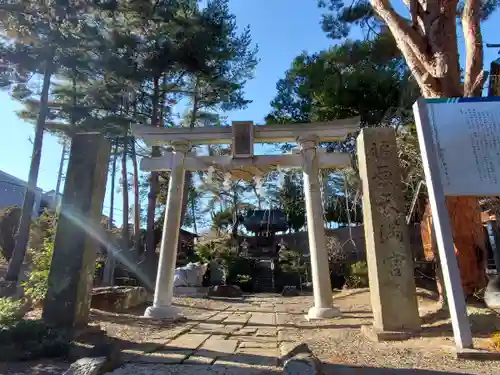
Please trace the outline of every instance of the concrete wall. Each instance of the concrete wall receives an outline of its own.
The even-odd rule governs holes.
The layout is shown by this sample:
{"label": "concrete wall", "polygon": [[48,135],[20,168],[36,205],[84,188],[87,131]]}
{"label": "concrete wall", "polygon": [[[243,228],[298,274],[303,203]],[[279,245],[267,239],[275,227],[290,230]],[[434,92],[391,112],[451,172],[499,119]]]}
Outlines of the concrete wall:
{"label": "concrete wall", "polygon": [[[362,225],[357,227],[347,228],[327,229],[325,234],[329,237],[333,237],[336,241],[344,250],[349,259],[365,259],[366,249],[364,235],[364,228]],[[275,243],[279,243],[283,239],[284,243],[290,248],[303,250],[305,255],[309,253],[309,246],[307,232],[299,232],[275,236]],[[423,259],[423,249],[420,234],[420,224],[411,224],[409,229],[410,235],[410,241],[414,258],[419,259]],[[248,241],[251,242],[251,238],[247,238]]]}

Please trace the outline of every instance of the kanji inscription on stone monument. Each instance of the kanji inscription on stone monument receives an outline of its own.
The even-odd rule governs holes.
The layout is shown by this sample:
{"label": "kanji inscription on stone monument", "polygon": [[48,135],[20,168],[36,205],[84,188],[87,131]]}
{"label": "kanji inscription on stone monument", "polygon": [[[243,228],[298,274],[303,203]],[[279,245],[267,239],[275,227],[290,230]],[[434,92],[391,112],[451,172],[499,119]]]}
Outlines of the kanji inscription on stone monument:
{"label": "kanji inscription on stone monument", "polygon": [[377,333],[398,332],[409,332],[418,330],[420,326],[413,270],[413,264],[407,227],[405,221],[403,189],[401,182],[394,129],[386,128],[367,128],[362,130],[357,142],[360,174],[363,188],[363,209],[367,257],[372,308],[374,316],[373,330]]}

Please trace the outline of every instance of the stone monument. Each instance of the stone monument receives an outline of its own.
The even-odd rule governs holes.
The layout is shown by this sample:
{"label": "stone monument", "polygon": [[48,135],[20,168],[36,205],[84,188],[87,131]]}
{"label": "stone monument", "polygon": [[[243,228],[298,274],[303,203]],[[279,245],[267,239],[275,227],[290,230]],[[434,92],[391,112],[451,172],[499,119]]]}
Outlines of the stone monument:
{"label": "stone monument", "polygon": [[363,212],[371,302],[374,318],[373,326],[362,327],[363,332],[375,340],[397,340],[406,338],[420,329],[420,322],[414,277],[413,261],[409,240],[409,234],[405,219],[403,190],[397,153],[395,133],[392,128],[364,128],[360,133],[357,142],[360,175],[362,180],[363,196]]}
{"label": "stone monument", "polygon": [[49,325],[67,328],[76,328],[85,326],[88,322],[97,249],[99,245],[97,239],[102,228],[100,224],[107,177],[110,146],[109,142],[101,135],[97,133],[76,134],[73,138],[59,219],[56,231],[52,261],[48,281],[48,289],[44,304],[43,319]]}

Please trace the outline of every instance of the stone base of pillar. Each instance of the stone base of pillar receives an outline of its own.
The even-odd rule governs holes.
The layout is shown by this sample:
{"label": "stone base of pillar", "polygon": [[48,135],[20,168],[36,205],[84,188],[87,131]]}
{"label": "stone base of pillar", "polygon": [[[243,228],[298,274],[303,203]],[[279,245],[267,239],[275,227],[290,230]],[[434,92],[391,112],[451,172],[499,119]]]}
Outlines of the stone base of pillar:
{"label": "stone base of pillar", "polygon": [[361,328],[361,333],[370,340],[374,342],[393,341],[400,341],[407,340],[414,336],[418,334],[418,331],[387,331],[381,330],[376,328],[371,325],[362,325]]}
{"label": "stone base of pillar", "polygon": [[341,316],[341,312],[338,308],[331,306],[333,307],[311,307],[308,312],[308,315],[305,317],[309,320],[313,320],[326,319],[333,318]]}
{"label": "stone base of pillar", "polygon": [[179,308],[172,306],[150,306],[145,310],[144,316],[156,319],[181,319],[182,317],[181,313]]}

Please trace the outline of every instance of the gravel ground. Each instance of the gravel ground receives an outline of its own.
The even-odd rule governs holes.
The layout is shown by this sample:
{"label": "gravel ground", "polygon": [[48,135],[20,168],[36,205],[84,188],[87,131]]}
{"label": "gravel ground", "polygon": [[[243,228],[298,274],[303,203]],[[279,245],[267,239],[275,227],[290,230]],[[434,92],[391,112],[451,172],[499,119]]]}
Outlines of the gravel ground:
{"label": "gravel ground", "polygon": [[[500,361],[476,361],[456,360],[448,351],[454,344],[450,320],[446,316],[432,313],[436,306],[433,300],[423,297],[419,297],[419,308],[424,322],[429,321],[426,317],[438,315],[431,323],[423,323],[423,337],[400,342],[384,343],[373,343],[367,340],[360,332],[359,325],[371,323],[371,311],[369,301],[369,292],[360,290],[347,297],[337,295],[334,304],[341,309],[345,317],[334,321],[334,325],[320,328],[296,330],[297,341],[306,342],[317,356],[326,363],[344,365],[363,366],[365,370],[356,369],[356,374],[380,374],[400,374],[395,369],[417,369],[439,371],[453,373],[487,375],[500,375]],[[488,343],[488,333],[500,329],[500,316],[486,309],[476,308],[469,308],[475,340],[475,347],[486,347]],[[333,366],[336,374],[349,373],[345,368]],[[376,371],[372,368],[387,368],[394,369],[386,372],[381,370]],[[486,336],[481,338],[477,336]]]}
{"label": "gravel ground", "polygon": [[267,369],[265,370],[257,368],[243,367],[223,366],[217,365],[171,365],[167,366],[163,365],[141,365],[129,364],[108,374],[111,375],[187,375],[191,374],[202,375],[224,375],[228,374],[235,375],[264,375],[279,374],[282,372],[277,369]]}

